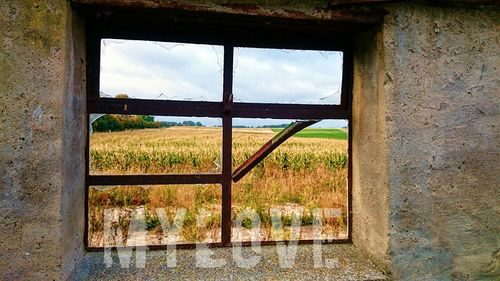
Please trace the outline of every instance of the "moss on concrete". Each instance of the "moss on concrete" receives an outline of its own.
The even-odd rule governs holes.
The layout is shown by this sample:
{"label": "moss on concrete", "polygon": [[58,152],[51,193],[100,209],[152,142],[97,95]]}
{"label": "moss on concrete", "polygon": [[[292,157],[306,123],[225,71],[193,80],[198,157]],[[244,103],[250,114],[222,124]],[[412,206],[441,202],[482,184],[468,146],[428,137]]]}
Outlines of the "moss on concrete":
{"label": "moss on concrete", "polygon": [[66,28],[60,28],[66,26],[67,12],[68,4],[64,1],[59,1],[55,0],[49,1],[42,1],[38,0],[32,1],[24,0],[26,1],[19,1],[19,5],[17,8],[16,15],[18,27],[24,32],[23,37],[33,48],[44,51],[44,54],[49,54],[52,47],[53,48],[62,48],[63,46],[66,34]]}

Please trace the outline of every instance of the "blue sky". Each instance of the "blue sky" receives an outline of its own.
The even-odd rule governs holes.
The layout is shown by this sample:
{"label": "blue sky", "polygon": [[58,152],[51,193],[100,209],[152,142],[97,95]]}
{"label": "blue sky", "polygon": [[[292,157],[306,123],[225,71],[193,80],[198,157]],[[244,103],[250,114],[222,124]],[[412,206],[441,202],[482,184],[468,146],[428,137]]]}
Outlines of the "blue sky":
{"label": "blue sky", "polygon": [[[123,93],[132,98],[182,100],[222,101],[223,46],[127,40],[106,39],[101,42],[101,65],[100,90],[110,96]],[[235,101],[248,102],[319,104],[338,104],[340,99],[340,90],[342,71],[342,53],[336,52],[267,49],[245,48],[236,48],[234,56],[233,94]],[[259,126],[289,122],[294,120],[258,119],[234,119],[234,125]],[[220,125],[220,119],[212,118],[157,117],[156,120],[182,121],[187,120],[199,121],[208,126]],[[324,120],[315,127],[341,127],[346,125],[346,121]]]}

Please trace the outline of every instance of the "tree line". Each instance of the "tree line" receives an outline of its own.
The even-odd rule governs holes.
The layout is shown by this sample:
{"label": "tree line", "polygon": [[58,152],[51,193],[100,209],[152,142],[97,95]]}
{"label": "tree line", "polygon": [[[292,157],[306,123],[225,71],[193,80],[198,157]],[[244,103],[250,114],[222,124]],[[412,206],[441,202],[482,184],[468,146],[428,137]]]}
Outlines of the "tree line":
{"label": "tree line", "polygon": [[92,130],[95,132],[106,132],[121,131],[138,129],[153,128],[165,128],[175,126],[203,126],[203,124],[199,122],[187,121],[178,122],[164,121],[155,121],[154,116],[144,115],[121,115],[107,114],[99,118],[92,123]]}
{"label": "tree line", "polygon": [[[106,114],[96,120],[92,124],[92,130],[96,132],[106,132],[119,131],[139,129],[152,128],[163,128],[175,126],[204,126],[200,122],[186,121],[181,122],[159,121],[155,121],[154,116],[146,115],[126,115]],[[116,99],[128,99],[128,94],[120,93],[115,96]]]}

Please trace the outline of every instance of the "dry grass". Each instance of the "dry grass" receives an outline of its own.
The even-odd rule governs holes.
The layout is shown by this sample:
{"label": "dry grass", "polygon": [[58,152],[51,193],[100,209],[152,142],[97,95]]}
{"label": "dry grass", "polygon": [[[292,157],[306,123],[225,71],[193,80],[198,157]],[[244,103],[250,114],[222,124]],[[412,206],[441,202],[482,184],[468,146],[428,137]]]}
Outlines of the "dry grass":
{"label": "dry grass", "polygon": [[[347,194],[346,187],[347,141],[331,139],[291,138],[270,155],[250,173],[237,183],[233,184],[233,218],[246,207],[256,211],[261,218],[263,228],[267,233],[262,239],[271,239],[269,232],[271,221],[269,211],[270,207],[299,206],[304,208],[303,225],[311,225],[311,212],[312,208],[340,208],[343,214],[338,218],[325,222],[338,235],[346,232],[346,208]],[[220,172],[221,146],[221,128],[209,128],[173,127],[164,129],[154,129],[109,133],[94,133],[91,137],[91,174],[156,174],[171,173]],[[177,209],[184,207],[187,211],[179,242],[194,242],[209,239],[216,240],[220,222],[221,194],[219,185],[185,185],[181,186],[161,186],[119,187],[103,190],[91,189],[89,196],[89,234],[91,244],[102,245],[103,209],[115,207],[129,209],[139,206],[146,206],[148,228],[154,232],[161,232],[155,209],[165,208],[171,221]],[[275,134],[270,129],[233,129],[233,166],[236,167],[248,158]],[[201,208],[208,210],[212,215],[205,220],[206,226],[202,229],[196,228],[196,215]],[[129,222],[125,218],[119,222],[126,230]],[[285,223],[289,219],[285,213],[282,218]]]}

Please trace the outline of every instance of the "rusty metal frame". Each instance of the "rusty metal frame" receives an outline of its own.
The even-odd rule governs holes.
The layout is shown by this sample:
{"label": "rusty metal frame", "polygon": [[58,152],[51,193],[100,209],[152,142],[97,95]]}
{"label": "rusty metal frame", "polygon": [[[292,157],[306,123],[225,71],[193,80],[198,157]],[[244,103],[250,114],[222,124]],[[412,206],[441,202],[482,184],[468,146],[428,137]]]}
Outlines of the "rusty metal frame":
{"label": "rusty metal frame", "polygon": [[[280,29],[287,28],[292,32],[297,27],[299,35],[309,35],[297,41],[288,34],[278,34],[276,30],[264,30],[260,20],[256,20],[254,25],[246,22],[244,26],[255,33],[253,40],[244,39],[236,35],[230,19],[222,20],[221,29],[212,30],[213,26],[203,27],[199,22],[195,24],[197,28],[194,34],[189,33],[193,28],[192,23],[174,28],[170,27],[163,33],[146,30],[143,22],[138,23],[136,19],[123,22],[110,21],[100,13],[86,11],[87,72],[87,125],[90,113],[123,114],[141,114],[179,116],[215,117],[222,118],[223,127],[222,146],[222,172],[217,174],[147,175],[89,175],[89,133],[87,132],[85,155],[86,162],[85,219],[84,246],[87,251],[101,251],[102,247],[88,247],[88,196],[90,185],[144,185],[167,184],[220,184],[222,189],[222,201],[221,242],[205,244],[209,247],[231,246],[236,244],[231,239],[231,194],[232,182],[238,180],[262,159],[281,143],[298,131],[322,119],[347,119],[349,123],[349,143],[348,152],[351,156],[351,95],[353,71],[352,67],[353,61],[350,35],[343,31],[335,33],[331,36],[325,38],[325,31],[331,31],[330,25],[323,29],[321,23],[280,20]],[[151,40],[214,44],[224,46],[223,90],[221,102],[149,100],[101,98],[99,92],[100,42],[104,38],[146,39]],[[292,48],[316,50],[334,50],[343,52],[343,73],[340,105],[277,104],[233,102],[232,89],[234,48],[240,46],[282,48]],[[248,118],[304,119],[316,121],[300,122],[290,129],[286,130],[268,143],[251,159],[233,173],[232,168],[232,118]],[[351,195],[351,157],[348,158],[348,238],[327,241],[331,243],[351,243],[352,224]],[[174,246],[180,248],[195,248],[197,243],[179,243]],[[279,242],[289,243],[294,241],[260,241],[264,245],[273,245]],[[168,245],[150,245],[148,249],[165,249]],[[301,244],[310,244],[317,240],[297,240]],[[251,242],[237,242],[237,245],[248,246]],[[262,31],[265,36],[260,37],[258,31]],[[303,29],[308,32],[302,34]]]}
{"label": "rusty metal frame", "polygon": [[222,183],[222,174],[191,174],[187,175],[183,174],[168,174],[166,175],[89,175],[88,182],[90,186],[135,185],[149,185],[172,184],[218,184]]}
{"label": "rusty metal frame", "polygon": [[297,121],[291,124],[287,127],[281,131],[265,144],[256,152],[243,163],[233,172],[232,176],[233,182],[237,182],[249,172],[274,150],[285,141],[296,133],[305,128],[318,122],[320,120],[310,120],[308,121]]}

